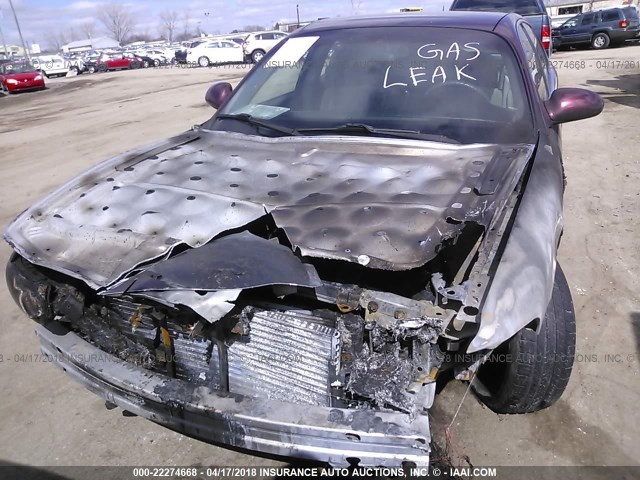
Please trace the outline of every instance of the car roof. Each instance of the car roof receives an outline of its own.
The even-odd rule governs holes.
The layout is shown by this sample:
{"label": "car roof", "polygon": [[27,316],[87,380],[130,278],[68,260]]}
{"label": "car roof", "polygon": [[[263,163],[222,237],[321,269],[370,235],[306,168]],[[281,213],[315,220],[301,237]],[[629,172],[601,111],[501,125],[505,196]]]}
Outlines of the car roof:
{"label": "car roof", "polygon": [[314,22],[298,30],[293,34],[318,32],[328,30],[373,27],[437,27],[462,28],[492,31],[499,22],[507,16],[509,21],[514,23],[519,16],[502,12],[479,12],[457,11],[438,14],[404,13],[326,19]]}
{"label": "car roof", "polygon": [[249,33],[249,35],[256,35],[268,33],[281,33],[286,34],[286,32],[284,32],[277,30],[265,30],[263,31],[258,31]]}

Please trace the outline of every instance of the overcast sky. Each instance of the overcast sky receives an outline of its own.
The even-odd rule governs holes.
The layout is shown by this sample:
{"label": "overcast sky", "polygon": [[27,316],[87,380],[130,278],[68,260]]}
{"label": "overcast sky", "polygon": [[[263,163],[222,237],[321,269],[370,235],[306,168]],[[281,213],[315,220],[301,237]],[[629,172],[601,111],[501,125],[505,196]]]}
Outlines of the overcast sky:
{"label": "overcast sky", "polygon": [[[115,2],[129,5],[135,14],[137,30],[154,36],[158,35],[159,15],[163,10],[176,10],[181,18],[188,12],[194,31],[198,21],[203,31],[226,33],[232,30],[255,24],[270,27],[276,22],[285,20],[296,21],[296,3],[300,6],[301,21],[312,20],[322,17],[349,16],[355,14],[368,14],[398,11],[403,7],[422,7],[427,11],[442,11],[444,5],[448,6],[452,0],[354,0],[355,9],[351,0],[213,0],[206,1],[153,0],[115,0]],[[48,33],[68,32],[71,27],[79,31],[82,24],[94,21],[100,34],[106,33],[97,20],[96,13],[105,2],[89,0],[13,0],[26,44],[37,43],[46,48]],[[8,44],[19,44],[19,38],[8,0],[0,0],[0,26]],[[177,28],[182,29],[182,19]]]}

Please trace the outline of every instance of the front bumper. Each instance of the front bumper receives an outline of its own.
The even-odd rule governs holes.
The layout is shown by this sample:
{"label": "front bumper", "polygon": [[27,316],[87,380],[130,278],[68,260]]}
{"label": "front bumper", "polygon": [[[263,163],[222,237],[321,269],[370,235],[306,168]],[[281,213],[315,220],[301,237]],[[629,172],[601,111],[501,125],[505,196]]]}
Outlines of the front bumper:
{"label": "front bumper", "polygon": [[39,90],[45,88],[45,82],[40,80],[41,81],[29,81],[25,82],[23,81],[16,84],[11,84],[7,83],[7,90],[10,92],[15,92],[26,91]]}
{"label": "front bumper", "polygon": [[151,372],[108,354],[87,342],[56,321],[36,328],[43,353],[72,377],[93,392],[124,409],[186,435],[206,441],[269,454],[295,457],[326,462],[337,467],[349,466],[356,458],[362,466],[400,466],[407,463],[422,466],[428,466],[430,434],[427,415],[419,415],[413,420],[406,414],[292,404],[217,391]]}

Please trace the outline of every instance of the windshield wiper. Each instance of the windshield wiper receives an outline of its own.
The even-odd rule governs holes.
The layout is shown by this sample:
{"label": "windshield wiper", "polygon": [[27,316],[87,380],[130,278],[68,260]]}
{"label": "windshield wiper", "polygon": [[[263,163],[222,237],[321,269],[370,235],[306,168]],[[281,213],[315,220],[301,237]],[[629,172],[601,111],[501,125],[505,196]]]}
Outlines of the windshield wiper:
{"label": "windshield wiper", "polygon": [[443,135],[423,133],[418,131],[412,130],[377,128],[366,124],[356,123],[349,123],[333,127],[304,128],[294,130],[298,133],[348,133],[381,136],[388,136],[398,138],[426,140],[445,143],[459,144],[460,142]]}
{"label": "windshield wiper", "polygon": [[238,114],[220,114],[216,115],[215,119],[229,119],[236,120],[247,123],[252,125],[266,128],[283,133],[287,135],[298,135],[297,130],[285,127],[263,120],[257,118],[245,113],[240,113]]}

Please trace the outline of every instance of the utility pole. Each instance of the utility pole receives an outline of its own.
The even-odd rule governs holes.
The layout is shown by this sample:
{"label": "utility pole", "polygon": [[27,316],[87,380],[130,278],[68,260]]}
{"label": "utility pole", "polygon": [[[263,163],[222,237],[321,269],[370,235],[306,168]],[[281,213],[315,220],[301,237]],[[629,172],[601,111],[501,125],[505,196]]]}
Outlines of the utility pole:
{"label": "utility pole", "polygon": [[300,19],[299,8],[299,4],[296,4],[297,20],[297,28],[300,28]]}
{"label": "utility pole", "polygon": [[9,0],[9,4],[12,11],[18,32],[21,42],[24,51],[28,61],[31,62],[31,60],[29,52],[26,47],[26,45],[23,38],[18,19],[13,5],[12,0]]}
{"label": "utility pole", "polygon": [[[4,35],[2,30],[1,23],[0,25],[0,37],[1,37],[4,50],[3,56],[4,58],[8,58],[8,54],[7,47]],[[1,10],[0,11],[0,19],[1,21],[4,17]]]}
{"label": "utility pole", "polygon": [[4,58],[8,58],[7,46],[6,44],[4,35],[0,24],[0,37],[1,37],[4,50],[3,51],[3,56]]}

